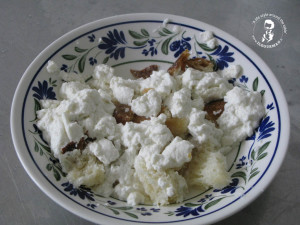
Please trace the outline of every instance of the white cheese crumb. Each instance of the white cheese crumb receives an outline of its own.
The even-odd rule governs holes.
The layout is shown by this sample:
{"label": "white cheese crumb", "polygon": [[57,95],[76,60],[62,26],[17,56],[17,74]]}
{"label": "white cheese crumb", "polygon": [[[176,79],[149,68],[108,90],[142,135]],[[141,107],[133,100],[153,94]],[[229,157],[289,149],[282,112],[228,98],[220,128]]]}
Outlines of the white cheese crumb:
{"label": "white cheese crumb", "polygon": [[228,67],[223,69],[224,70],[218,70],[218,73],[223,77],[229,79],[234,78],[238,78],[240,76],[242,69],[240,65],[229,65]]}
{"label": "white cheese crumb", "polygon": [[217,39],[214,38],[209,40],[206,42],[206,44],[210,49],[214,49],[218,44]]}
{"label": "white cheese crumb", "polygon": [[170,111],[173,117],[184,118],[188,116],[191,110],[192,104],[191,96],[191,92],[189,89],[185,88],[183,88],[176,92],[175,92],[172,94],[167,98],[165,103]]}
{"label": "white cheese crumb", "polygon": [[218,45],[217,40],[214,36],[212,32],[210,31],[203,31],[205,32],[200,32],[198,36],[198,42],[203,43],[205,43],[209,48],[213,49]]}
{"label": "white cheese crumb", "polygon": [[232,89],[233,87],[228,81],[228,80],[222,77],[218,74],[215,72],[202,72],[194,69],[188,68],[182,75],[182,83],[183,87],[190,89],[192,94],[192,98],[196,98],[201,97],[204,101],[206,103],[210,102],[210,101],[222,99],[228,91]]}
{"label": "white cheese crumb", "polygon": [[167,184],[164,179],[160,177],[157,182],[158,182],[158,185],[163,188],[167,186]]}
{"label": "white cheese crumb", "polygon": [[90,89],[90,88],[87,84],[76,81],[72,81],[70,82],[64,82],[61,87],[59,91],[59,94],[61,98],[66,99],[70,99],[74,98],[79,91],[86,89]]}
{"label": "white cheese crumb", "polygon": [[108,66],[109,65],[102,64],[100,64],[95,67],[92,77],[94,78],[88,82],[93,88],[102,89],[106,91],[109,91],[110,80],[113,78],[114,70],[113,68]]}
{"label": "white cheese crumb", "polygon": [[140,123],[134,123],[130,122],[123,125],[119,125],[120,131],[120,136],[122,145],[129,147],[135,147],[142,146],[140,147],[156,145],[162,147],[163,147],[172,140],[173,136],[169,129],[164,125],[160,123],[160,120],[151,119],[150,121],[146,120]]}
{"label": "white cheese crumb", "polygon": [[166,27],[167,25],[170,21],[170,20],[171,19],[167,18],[165,19],[164,20],[162,26],[162,27]]}
{"label": "white cheese crumb", "polygon": [[239,142],[243,140],[248,136],[252,135],[253,130],[258,126],[260,120],[263,116],[265,112],[264,106],[262,104],[262,95],[258,92],[251,92],[238,87],[234,87],[231,91],[228,92],[224,98],[224,100],[226,103],[224,107],[224,111],[217,121],[219,125],[220,129],[224,130],[224,137],[222,138],[222,142],[223,146],[230,145],[233,143]]}
{"label": "white cheese crumb", "polygon": [[119,77],[113,77],[110,82],[110,87],[113,93],[114,99],[115,97],[118,101],[119,102],[123,104],[129,104],[134,96],[135,92],[135,89],[139,89],[138,81],[136,80],[126,80]]}
{"label": "white cheese crumb", "polygon": [[[138,177],[142,184],[146,194],[149,196],[153,204],[160,205],[164,205],[172,203],[181,202],[184,196],[187,191],[187,185],[185,180],[182,176],[177,173],[179,172],[172,170],[164,170],[158,171],[151,169],[147,169],[145,161],[143,157],[137,156],[135,160],[134,168],[135,168]],[[158,184],[166,183],[168,185],[160,185]]]}
{"label": "white cheese crumb", "polygon": [[59,68],[55,62],[50,60],[49,60],[46,68],[48,73],[52,74],[55,73],[59,72]]}
{"label": "white cheese crumb", "polygon": [[153,153],[145,159],[148,166],[146,167],[150,167],[148,163],[150,162],[152,166],[155,170],[159,170],[173,168],[180,168],[182,167],[184,163],[186,163],[190,161],[192,157],[191,156],[192,149],[194,148],[194,145],[189,142],[190,141],[183,140],[179,137],[178,136],[174,138],[170,144],[166,146],[166,147],[161,154]]}
{"label": "white cheese crumb", "polygon": [[177,90],[178,86],[177,82],[175,78],[165,71],[161,70],[162,71],[154,71],[150,77],[141,81],[140,84],[140,91],[141,93],[144,89],[149,88],[155,89],[156,92],[158,92],[163,100],[172,92],[174,92]]}
{"label": "white cheese crumb", "polygon": [[89,129],[90,133],[91,136],[101,138],[106,138],[110,140],[112,140],[115,136],[117,125],[115,118],[110,115],[106,115],[108,116],[104,116],[98,120],[99,121],[94,120],[94,127],[92,127]]}
{"label": "white cheese crumb", "polygon": [[67,115],[64,112],[61,117],[64,125],[65,131],[70,141],[71,140],[77,142],[84,136],[83,127],[81,126],[76,122],[70,122]]}
{"label": "white cheese crumb", "polygon": [[221,147],[220,146],[220,142],[223,134],[222,130],[215,127],[214,123],[211,122],[205,119],[205,114],[207,114],[203,111],[199,111],[194,108],[193,108],[190,115],[190,119],[188,127],[189,133],[193,136],[193,140],[198,144],[196,145],[209,145],[209,147],[213,149]]}
{"label": "white cheese crumb", "polygon": [[106,165],[108,165],[119,157],[119,152],[115,147],[112,142],[106,139],[102,139],[100,140],[89,144],[89,150],[102,162]]}
{"label": "white cheese crumb", "polygon": [[170,197],[174,195],[174,188],[172,187],[168,187],[166,190],[168,198],[169,197]]}
{"label": "white cheese crumb", "polygon": [[145,200],[144,195],[140,194],[142,193],[136,192],[132,192],[128,195],[127,199],[127,203],[130,205],[134,206],[139,204],[143,204]]}
{"label": "white cheese crumb", "polygon": [[156,91],[152,89],[145,94],[133,100],[132,101],[130,105],[131,105],[131,110],[135,113],[140,116],[150,117],[153,116],[157,116],[161,109],[162,100],[160,96]]}
{"label": "white cheese crumb", "polygon": [[117,87],[119,88],[114,88],[113,91],[114,96],[120,103],[125,104],[129,104],[134,95],[134,90],[128,87]]}

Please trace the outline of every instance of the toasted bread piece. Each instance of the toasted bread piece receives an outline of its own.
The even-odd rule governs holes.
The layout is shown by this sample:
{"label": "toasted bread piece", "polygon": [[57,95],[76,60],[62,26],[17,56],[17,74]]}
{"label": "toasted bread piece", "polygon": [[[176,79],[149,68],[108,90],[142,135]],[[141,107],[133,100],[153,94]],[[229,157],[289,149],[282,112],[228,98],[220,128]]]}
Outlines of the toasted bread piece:
{"label": "toasted bread piece", "polygon": [[132,112],[131,107],[129,105],[118,103],[120,102],[116,102],[114,103],[116,107],[113,113],[113,117],[115,117],[117,123],[122,123],[124,126],[126,122],[129,122],[133,120],[134,116],[134,112]]}
{"label": "toasted bread piece", "polygon": [[146,79],[146,78],[150,77],[150,76],[153,72],[154,71],[158,71],[158,65],[151,65],[141,70],[135,70],[131,69],[130,71],[132,75],[136,78],[142,78]]}
{"label": "toasted bread piece", "polygon": [[186,62],[188,67],[194,68],[194,69],[206,72],[213,72],[214,70],[214,64],[210,61],[206,59],[202,58],[195,58],[187,60],[187,62]]}
{"label": "toasted bread piece", "polygon": [[224,110],[224,107],[225,103],[223,99],[219,100],[218,100],[207,103],[204,107],[204,111],[208,112],[207,113],[205,117],[206,119],[211,121],[215,123],[216,124],[217,119],[220,117]]}
{"label": "toasted bread piece", "polygon": [[168,69],[168,73],[171,75],[177,75],[181,73],[182,72],[184,72],[187,64],[186,64],[188,59],[190,55],[189,50],[186,49],[179,57],[172,66]]}

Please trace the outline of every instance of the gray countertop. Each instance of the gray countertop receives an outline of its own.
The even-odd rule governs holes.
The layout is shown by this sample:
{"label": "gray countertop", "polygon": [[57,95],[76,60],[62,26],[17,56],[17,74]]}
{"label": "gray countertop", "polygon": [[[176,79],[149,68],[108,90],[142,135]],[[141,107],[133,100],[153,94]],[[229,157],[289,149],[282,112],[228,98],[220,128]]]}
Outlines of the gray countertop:
{"label": "gray countertop", "polygon": [[[31,62],[45,47],[65,33],[83,24],[103,18],[120,14],[143,12],[153,12],[173,14],[184,16],[199,20],[215,26],[233,35],[249,46],[264,59],[278,79],[284,91],[288,102],[291,120],[291,133],[289,149],[284,162],[279,172],[271,184],[261,196],[243,210],[217,224],[227,224],[260,225],[265,224],[280,225],[299,224],[300,218],[300,180],[299,176],[300,164],[300,78],[299,65],[300,47],[299,43],[300,1],[269,0],[265,1],[258,0],[252,1],[245,0],[239,1],[217,1],[141,0],[126,0],[108,1],[86,0],[78,1],[66,0],[62,1],[32,0],[0,0],[0,55],[1,71],[0,140],[0,224],[89,224],[93,224],[62,208],[45,195],[34,183],[26,173],[18,159],[11,139],[9,118],[12,99],[16,87],[23,73]],[[252,38],[253,19],[264,13],[274,13],[282,18],[287,27],[287,34],[280,45],[271,49],[262,48],[255,44]]]}

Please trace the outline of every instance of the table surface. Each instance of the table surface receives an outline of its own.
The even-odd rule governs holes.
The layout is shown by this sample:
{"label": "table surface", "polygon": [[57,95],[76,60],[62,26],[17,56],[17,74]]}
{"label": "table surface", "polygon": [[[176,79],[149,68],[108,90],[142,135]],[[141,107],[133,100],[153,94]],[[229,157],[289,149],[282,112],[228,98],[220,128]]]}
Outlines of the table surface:
{"label": "table surface", "polygon": [[[265,224],[280,225],[298,224],[300,220],[300,180],[299,176],[300,162],[300,98],[299,47],[300,1],[269,0],[265,1],[258,0],[252,1],[245,0],[227,1],[203,1],[191,0],[187,1],[173,0],[117,0],[113,1],[79,0],[50,1],[42,0],[0,0],[0,59],[1,77],[0,88],[1,92],[0,123],[0,181],[0,224],[68,224],[87,225],[92,223],[76,216],[58,205],[45,195],[34,183],[26,173],[17,157],[11,138],[9,118],[12,99],[16,87],[23,73],[31,62],[45,47],[65,33],[83,24],[103,18],[120,14],[146,12],[166,13],[184,16],[199,20],[215,26],[233,35],[246,44],[262,57],[277,77],[284,91],[289,107],[291,122],[291,134],[288,152],[279,172],[269,187],[252,203],[244,209],[232,216],[218,223],[218,225],[237,224],[250,225],[254,224],[259,225]],[[262,48],[255,44],[252,38],[253,19],[264,13],[274,13],[282,18],[288,29],[283,41],[279,46],[271,49]]]}

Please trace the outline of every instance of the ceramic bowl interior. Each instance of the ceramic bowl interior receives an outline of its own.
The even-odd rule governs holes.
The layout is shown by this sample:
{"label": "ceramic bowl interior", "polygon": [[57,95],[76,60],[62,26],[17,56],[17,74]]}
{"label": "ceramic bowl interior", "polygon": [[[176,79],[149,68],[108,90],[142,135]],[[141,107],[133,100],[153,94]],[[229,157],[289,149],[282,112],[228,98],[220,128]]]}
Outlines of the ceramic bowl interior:
{"label": "ceramic bowl interior", "polygon": [[[112,17],[90,23],[68,33],[54,42],[48,47],[33,61],[24,74],[15,93],[11,115],[11,127],[13,139],[18,156],[27,172],[37,185],[51,198],[63,207],[77,215],[94,222],[104,224],[166,223],[187,224],[206,224],[218,221],[240,210],[262,193],[274,177],[282,162],[287,148],[289,136],[289,116],[285,99],[282,91],[274,75],[265,63],[250,49],[235,38],[219,29],[196,20],[171,15],[147,13],[149,14],[132,14]],[[266,113],[259,126],[252,135],[240,144],[239,148],[228,155],[228,170],[232,173],[230,184],[222,189],[209,189],[204,192],[194,191],[180,204],[161,207],[144,205],[130,206],[124,202],[117,199],[98,196],[84,186],[77,188],[67,181],[59,163],[54,157],[36,126],[35,112],[41,108],[40,99],[55,99],[61,82],[57,77],[46,72],[47,61],[52,60],[58,64],[60,70],[91,74],[96,64],[105,63],[115,68],[116,72],[126,78],[130,77],[130,69],[140,69],[152,64],[157,64],[162,69],[167,69],[176,59],[184,49],[189,49],[194,56],[207,58],[213,61],[220,71],[232,64],[240,64],[244,69],[241,77],[230,82],[251,90],[258,91],[262,94]],[[199,41],[199,33],[206,30],[213,31],[219,43],[218,47],[212,49]]]}

